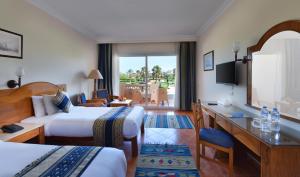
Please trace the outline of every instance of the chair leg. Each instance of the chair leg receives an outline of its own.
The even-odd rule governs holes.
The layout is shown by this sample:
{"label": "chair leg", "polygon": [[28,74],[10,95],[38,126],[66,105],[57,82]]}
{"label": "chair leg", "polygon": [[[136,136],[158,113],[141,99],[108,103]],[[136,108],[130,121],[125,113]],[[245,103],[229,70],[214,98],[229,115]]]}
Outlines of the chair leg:
{"label": "chair leg", "polygon": [[233,166],[233,148],[231,148],[229,152],[229,177],[233,177],[233,169],[234,171]]}
{"label": "chair leg", "polygon": [[136,136],[132,138],[131,141],[132,156],[133,157],[137,157],[138,155],[138,147],[137,136]]}
{"label": "chair leg", "polygon": [[144,125],[144,123],[142,123],[141,128],[141,134],[144,134],[145,130]]}
{"label": "chair leg", "polygon": [[196,164],[198,169],[200,170],[200,143],[196,141]]}

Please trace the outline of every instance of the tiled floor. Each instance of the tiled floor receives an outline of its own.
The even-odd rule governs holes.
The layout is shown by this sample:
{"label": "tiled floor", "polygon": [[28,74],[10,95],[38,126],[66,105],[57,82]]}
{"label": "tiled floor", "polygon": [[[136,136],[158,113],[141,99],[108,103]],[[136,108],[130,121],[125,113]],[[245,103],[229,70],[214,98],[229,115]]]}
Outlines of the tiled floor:
{"label": "tiled floor", "polygon": [[[186,144],[189,146],[194,158],[195,158],[195,145],[194,141],[195,135],[194,130],[190,129],[166,129],[150,128],[146,128],[145,133],[138,138],[139,144],[140,149],[141,144],[145,143],[156,144],[154,143],[161,144]],[[226,163],[222,163],[225,165],[221,165],[201,158],[201,168],[200,172],[202,177],[227,177]],[[235,164],[235,170],[234,168],[235,177],[259,177],[259,170],[257,166],[251,164],[254,164],[249,162],[249,160],[244,160],[238,164]],[[134,177],[135,170],[136,164],[136,158],[132,158],[130,150],[131,148],[130,143],[125,143],[124,147],[126,156],[128,163],[128,168],[127,177]],[[213,156],[214,152],[212,149],[206,148],[206,154],[211,157]],[[188,114],[191,118],[192,114],[189,112],[175,112],[178,114]],[[148,111],[149,114],[153,113],[162,112],[167,113],[163,111]],[[168,114],[175,114],[171,111],[167,111]],[[246,157],[241,159],[247,159]]]}

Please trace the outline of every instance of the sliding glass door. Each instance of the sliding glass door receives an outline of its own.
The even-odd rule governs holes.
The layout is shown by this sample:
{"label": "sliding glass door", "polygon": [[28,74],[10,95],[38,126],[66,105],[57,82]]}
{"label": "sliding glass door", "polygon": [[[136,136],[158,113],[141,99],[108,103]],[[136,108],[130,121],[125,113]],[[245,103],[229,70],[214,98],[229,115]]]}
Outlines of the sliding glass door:
{"label": "sliding glass door", "polygon": [[133,100],[134,104],[147,105],[145,97],[147,95],[146,86],[146,77],[147,73],[146,64],[146,57],[140,56],[142,57],[120,57],[119,59],[119,63],[120,69],[119,67],[120,75],[120,84],[119,95],[127,98]]}
{"label": "sliding glass door", "polygon": [[140,56],[138,57],[119,57],[120,83],[120,95],[133,100],[134,104],[150,107],[157,108],[165,108],[174,107],[175,94],[176,60],[176,56]]}
{"label": "sliding glass door", "polygon": [[175,91],[175,82],[176,60],[176,56],[149,56],[148,59],[148,68],[149,76],[148,74],[149,96],[150,100],[149,101],[148,106],[155,107],[174,107]]}

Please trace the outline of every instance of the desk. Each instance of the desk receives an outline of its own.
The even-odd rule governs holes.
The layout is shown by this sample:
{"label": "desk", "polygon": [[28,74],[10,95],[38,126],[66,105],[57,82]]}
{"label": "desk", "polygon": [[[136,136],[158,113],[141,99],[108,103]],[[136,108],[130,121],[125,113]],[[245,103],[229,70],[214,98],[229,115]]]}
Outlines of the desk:
{"label": "desk", "polygon": [[[261,161],[261,177],[300,177],[300,144],[298,136],[300,135],[295,135],[295,137],[288,136],[282,129],[277,136],[279,135],[281,137],[277,140],[275,140],[275,133],[265,133],[260,131],[262,130],[255,128],[251,125],[253,118],[258,117],[257,115],[247,112],[237,107],[233,106],[208,105],[205,101],[202,105],[202,110],[209,114],[210,120],[213,120],[213,123],[210,123],[210,125],[222,127],[239,141],[247,147],[253,152],[260,157]],[[245,114],[243,118],[232,118],[230,114],[234,112],[244,112]]]}

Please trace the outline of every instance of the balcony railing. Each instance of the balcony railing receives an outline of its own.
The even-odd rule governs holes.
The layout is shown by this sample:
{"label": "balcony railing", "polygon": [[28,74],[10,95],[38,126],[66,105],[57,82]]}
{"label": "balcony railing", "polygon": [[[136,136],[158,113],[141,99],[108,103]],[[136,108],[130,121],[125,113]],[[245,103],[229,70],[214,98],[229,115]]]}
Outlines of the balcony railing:
{"label": "balcony railing", "polygon": [[[164,87],[160,87],[160,83],[149,82],[146,87],[146,84],[130,84],[120,83],[120,95],[132,100],[136,104],[144,105],[147,103],[148,106],[166,106],[173,107],[174,105],[175,90],[175,86]],[[146,88],[147,86],[148,94],[146,94],[146,93]]]}

